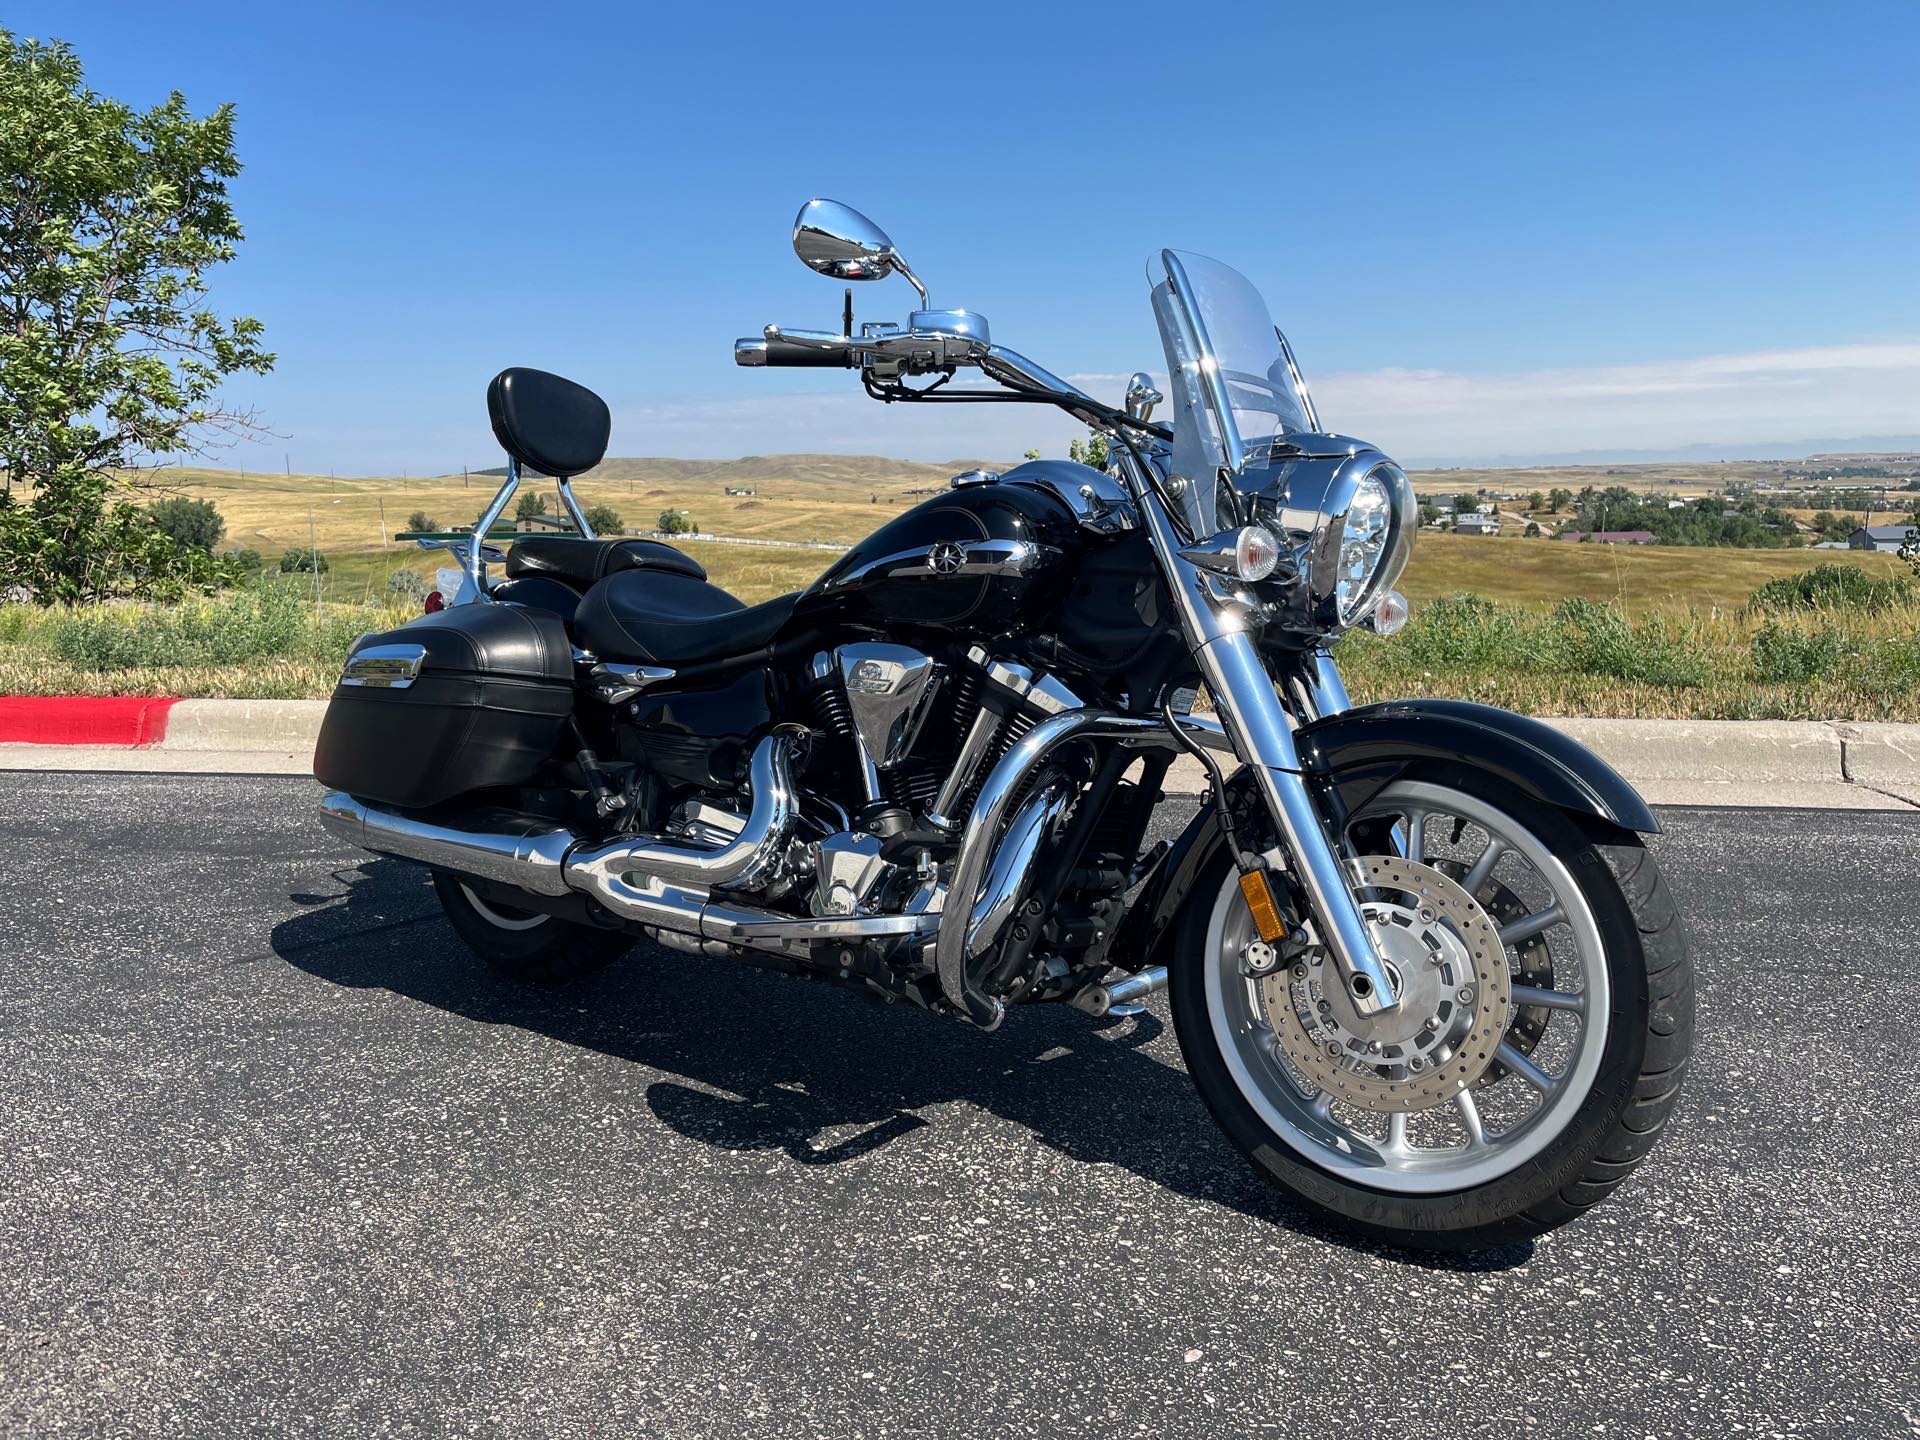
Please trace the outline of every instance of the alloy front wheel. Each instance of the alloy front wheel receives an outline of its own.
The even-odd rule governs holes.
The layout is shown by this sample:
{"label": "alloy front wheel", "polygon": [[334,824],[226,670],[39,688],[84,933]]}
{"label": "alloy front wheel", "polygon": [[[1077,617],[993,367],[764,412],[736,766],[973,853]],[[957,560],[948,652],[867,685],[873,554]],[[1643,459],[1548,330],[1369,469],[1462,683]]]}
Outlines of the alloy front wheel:
{"label": "alloy front wheel", "polygon": [[1510,1238],[1559,1225],[1611,1188],[1650,1148],[1677,1090],[1690,1038],[1691,990],[1680,927],[1653,861],[1634,835],[1610,830],[1602,836],[1480,774],[1394,783],[1351,818],[1348,834],[1356,894],[1404,1002],[1384,1016],[1359,1016],[1319,950],[1276,958],[1262,945],[1225,856],[1193,895],[1182,918],[1171,986],[1181,1043],[1203,1096],[1230,1136],[1277,1181],[1340,1219],[1403,1243],[1466,1246]]}

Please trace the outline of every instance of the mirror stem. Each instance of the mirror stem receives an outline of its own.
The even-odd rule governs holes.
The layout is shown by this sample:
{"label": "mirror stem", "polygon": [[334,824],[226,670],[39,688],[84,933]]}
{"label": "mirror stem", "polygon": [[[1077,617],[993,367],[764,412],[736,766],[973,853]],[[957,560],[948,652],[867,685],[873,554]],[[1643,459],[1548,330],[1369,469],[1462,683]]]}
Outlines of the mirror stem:
{"label": "mirror stem", "polygon": [[852,288],[849,286],[844,289],[842,338],[852,339],[853,330],[853,311]]}
{"label": "mirror stem", "polygon": [[928,294],[925,287],[896,251],[891,254],[893,270],[908,280],[918,293],[921,310],[929,308]]}

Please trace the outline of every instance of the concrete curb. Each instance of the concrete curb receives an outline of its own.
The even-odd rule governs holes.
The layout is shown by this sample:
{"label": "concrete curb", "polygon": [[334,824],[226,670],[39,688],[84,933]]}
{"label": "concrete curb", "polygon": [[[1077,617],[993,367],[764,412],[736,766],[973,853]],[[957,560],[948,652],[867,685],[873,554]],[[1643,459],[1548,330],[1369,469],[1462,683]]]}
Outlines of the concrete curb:
{"label": "concrete curb", "polygon": [[[1873,722],[1692,721],[1576,718],[1546,721],[1605,758],[1653,804],[1920,810],[1920,725]],[[280,774],[307,774],[326,701],[184,700],[172,704],[161,738],[145,746],[19,743],[0,726],[0,769]],[[1195,795],[1206,788],[1206,774],[1196,761],[1183,756],[1168,774],[1168,791]]]}

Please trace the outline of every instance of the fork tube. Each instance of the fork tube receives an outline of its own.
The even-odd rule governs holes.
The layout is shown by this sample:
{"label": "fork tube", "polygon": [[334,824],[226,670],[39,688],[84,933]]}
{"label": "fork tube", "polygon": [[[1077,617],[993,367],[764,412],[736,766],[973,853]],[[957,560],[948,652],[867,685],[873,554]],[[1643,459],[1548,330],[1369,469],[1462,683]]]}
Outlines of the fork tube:
{"label": "fork tube", "polygon": [[1199,668],[1212,693],[1230,741],[1250,771],[1287,852],[1323,940],[1343,972],[1356,1009],[1364,1015],[1393,1010],[1399,1003],[1397,992],[1378,955],[1306,781],[1286,708],[1248,627],[1249,609],[1235,598],[1224,580],[1182,559],[1171,516],[1146,476],[1134,475],[1135,494]]}

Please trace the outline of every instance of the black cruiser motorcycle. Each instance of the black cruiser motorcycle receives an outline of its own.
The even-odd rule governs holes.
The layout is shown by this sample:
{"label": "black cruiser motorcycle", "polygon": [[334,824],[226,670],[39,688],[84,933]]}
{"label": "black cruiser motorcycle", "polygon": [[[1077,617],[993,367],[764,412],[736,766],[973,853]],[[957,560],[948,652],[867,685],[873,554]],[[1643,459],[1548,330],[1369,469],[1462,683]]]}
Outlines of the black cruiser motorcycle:
{"label": "black cruiser motorcycle", "polygon": [[[1206,257],[1165,250],[1148,267],[1172,402],[1142,372],[1115,409],[992,340],[983,315],[935,308],[884,232],[847,206],[815,199],[799,212],[793,244],[807,266],[842,281],[904,277],[920,296],[906,323],[852,323],[851,288],[838,332],[768,328],[734,347],[739,365],[845,367],[882,402],[1053,404],[1110,439],[1107,469],[1049,460],[955,476],[950,490],[889,521],[801,592],[749,607],[710,583],[696,560],[650,539],[595,539],[568,485],[606,452],[609,409],[586,388],[538,370],[505,370],[487,396],[508,477],[457,554],[461,580],[444,609],[356,644],[331,703],[314,760],[327,828],[364,849],[428,865],[453,928],[487,962],[548,981],[607,962],[636,939],[818,977],[992,1030],[1018,1005],[1061,1001],[1096,1016],[1131,1013],[1164,986],[1192,1080],[1229,1138],[1268,1176],[1337,1223],[1401,1245],[1470,1248],[1548,1230],[1601,1200],[1647,1155],[1672,1109],[1691,1045],[1692,983],[1680,919],[1642,836],[1658,828],[1642,799],[1602,761],[1545,725],[1497,709],[1445,700],[1350,706],[1329,647],[1356,626],[1391,635],[1409,612],[1396,590],[1417,522],[1408,478],[1384,453],[1323,429],[1290,350],[1249,281]],[[526,471],[553,477],[580,538],[523,538],[503,555],[485,541]],[[1145,840],[1170,764],[1203,766],[1211,802],[1171,845]],[[949,386],[966,369],[992,385]]]}

